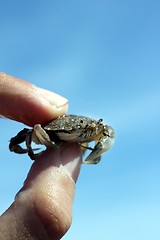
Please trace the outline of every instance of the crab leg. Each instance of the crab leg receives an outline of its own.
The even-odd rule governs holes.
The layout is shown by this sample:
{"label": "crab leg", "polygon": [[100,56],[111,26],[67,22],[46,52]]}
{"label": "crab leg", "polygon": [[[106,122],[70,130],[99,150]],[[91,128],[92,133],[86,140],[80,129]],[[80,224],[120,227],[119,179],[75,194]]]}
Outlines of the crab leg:
{"label": "crab leg", "polygon": [[84,151],[89,150],[93,150],[95,148],[89,147],[88,146],[88,142],[86,146],[84,144],[80,144],[81,147],[84,148]]}
{"label": "crab leg", "polygon": [[39,152],[38,154],[35,154],[33,151],[39,150],[39,148],[36,148],[32,149],[31,144],[32,140],[33,130],[30,130],[27,135],[26,138],[26,145],[28,150],[27,153],[28,151],[28,156],[33,160],[34,160],[39,156]]}
{"label": "crab leg", "polygon": [[30,129],[25,128],[19,132],[15,137],[11,138],[9,146],[10,151],[12,151],[16,153],[23,154],[28,152],[28,149],[25,149],[20,146],[20,144],[24,142],[26,139],[26,137],[27,135],[30,130]]}
{"label": "crab leg", "polygon": [[36,124],[34,127],[34,131],[38,140],[39,140],[39,143],[43,144],[47,147],[52,146],[50,147],[58,148],[56,144],[53,142],[52,143],[48,134],[46,132],[41,126],[40,124]]}

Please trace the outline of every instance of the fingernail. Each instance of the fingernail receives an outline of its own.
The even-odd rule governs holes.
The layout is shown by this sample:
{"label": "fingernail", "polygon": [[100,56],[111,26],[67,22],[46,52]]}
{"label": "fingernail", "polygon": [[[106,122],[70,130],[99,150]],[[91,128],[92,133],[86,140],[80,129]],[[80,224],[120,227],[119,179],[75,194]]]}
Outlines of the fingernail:
{"label": "fingernail", "polygon": [[36,87],[36,91],[40,92],[38,93],[42,95],[44,99],[48,101],[51,105],[57,108],[59,108],[63,106],[68,104],[68,100],[60,95],[50,91],[40,88]]}
{"label": "fingernail", "polygon": [[76,182],[78,178],[82,161],[82,152],[79,145],[75,143],[68,143],[63,146],[61,150],[61,158],[62,164],[65,170],[68,174],[73,180],[76,184]]}

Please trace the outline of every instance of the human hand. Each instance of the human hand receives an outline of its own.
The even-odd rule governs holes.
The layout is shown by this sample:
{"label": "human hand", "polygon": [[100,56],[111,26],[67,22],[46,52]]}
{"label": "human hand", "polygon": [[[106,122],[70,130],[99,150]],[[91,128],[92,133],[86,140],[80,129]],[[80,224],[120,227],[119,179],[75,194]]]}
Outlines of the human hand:
{"label": "human hand", "polygon": [[[47,149],[33,164],[21,190],[17,194],[13,203],[5,213],[0,218],[0,239],[9,240],[7,239],[17,240],[28,239],[32,240],[36,239],[51,240],[60,239],[66,232],[71,225],[72,213],[72,206],[74,195],[75,182],[76,182],[79,174],[81,163],[81,150],[78,144],[67,143],[60,150],[52,149]],[[38,88],[27,82],[5,74],[0,73],[0,114],[11,119],[33,126],[37,123],[43,124],[48,122],[60,115],[67,113],[68,103],[66,99],[56,94],[46,90]]]}

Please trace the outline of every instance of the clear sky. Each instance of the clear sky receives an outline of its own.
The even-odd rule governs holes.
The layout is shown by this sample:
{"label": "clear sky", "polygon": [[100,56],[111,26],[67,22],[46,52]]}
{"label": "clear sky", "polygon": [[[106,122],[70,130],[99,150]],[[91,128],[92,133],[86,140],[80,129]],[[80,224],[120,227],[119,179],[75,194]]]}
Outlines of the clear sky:
{"label": "clear sky", "polygon": [[[97,118],[103,118],[106,123],[114,127],[116,134],[115,146],[109,152],[105,153],[99,165],[93,166],[83,166],[77,185],[73,211],[73,225],[63,240],[101,239],[118,240],[160,240],[160,234],[160,106],[160,2],[155,0],[115,0],[111,1],[105,0],[84,0],[78,1],[72,0],[18,1],[0,1],[0,70],[10,74],[30,81],[39,86],[56,92],[69,99],[69,113],[85,115]],[[0,209],[1,213],[9,206],[18,190],[22,185],[32,163],[27,156],[23,157],[9,152],[8,147],[8,140],[23,128],[22,124],[7,120],[1,119],[0,164],[1,171],[0,180]]]}

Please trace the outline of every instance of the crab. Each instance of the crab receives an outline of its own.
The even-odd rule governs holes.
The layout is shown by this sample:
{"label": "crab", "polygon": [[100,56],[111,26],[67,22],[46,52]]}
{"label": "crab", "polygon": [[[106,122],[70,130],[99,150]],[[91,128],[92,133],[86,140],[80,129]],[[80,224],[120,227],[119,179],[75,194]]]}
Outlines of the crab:
{"label": "crab", "polygon": [[[51,147],[59,149],[63,143],[68,142],[77,142],[81,147],[85,151],[87,149],[91,150],[91,153],[88,155],[83,163],[88,164],[96,164],[100,161],[102,153],[110,149],[114,142],[114,132],[113,128],[109,126],[102,123],[103,119],[95,120],[88,117],[73,115],[62,115],[45,125],[36,124],[32,129],[25,128],[18,133],[15,137],[11,138],[9,146],[10,151],[21,154],[28,153],[29,157],[34,160],[42,153],[34,153],[34,151],[39,149],[33,149],[31,145],[32,141],[37,144],[42,144],[47,147]],[[88,146],[88,143],[94,141],[95,141],[95,145],[93,148]],[[26,149],[21,147],[20,144],[24,142],[26,143]]]}

